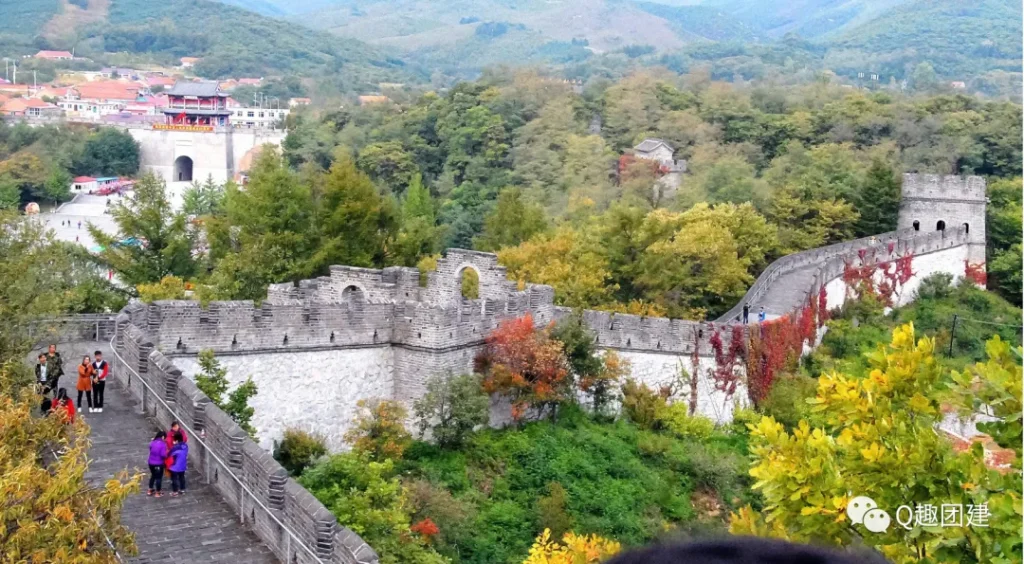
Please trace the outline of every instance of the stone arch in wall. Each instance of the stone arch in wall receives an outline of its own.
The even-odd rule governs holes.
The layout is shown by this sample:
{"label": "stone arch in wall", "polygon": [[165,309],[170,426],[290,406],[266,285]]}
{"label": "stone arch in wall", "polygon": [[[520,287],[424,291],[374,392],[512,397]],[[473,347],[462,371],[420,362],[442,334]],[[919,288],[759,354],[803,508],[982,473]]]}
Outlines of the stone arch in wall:
{"label": "stone arch in wall", "polygon": [[456,272],[456,277],[458,282],[457,289],[461,298],[464,299],[474,300],[480,298],[480,272],[475,266],[468,264],[462,264]]}
{"label": "stone arch in wall", "polygon": [[965,234],[969,234],[970,230],[970,228],[969,223],[965,222],[964,224],[963,222],[963,226]]}
{"label": "stone arch in wall", "polygon": [[508,280],[505,268],[498,265],[496,255],[461,249],[449,249],[446,255],[438,260],[436,270],[430,274],[425,291],[420,293],[430,302],[447,307],[456,307],[463,301],[462,284],[465,271],[471,268],[478,276],[478,299],[501,302],[507,301],[512,292],[516,291],[515,283]]}
{"label": "stone arch in wall", "polygon": [[350,284],[342,290],[341,299],[343,303],[354,304],[361,304],[366,302],[366,294],[363,288],[355,284]]}
{"label": "stone arch in wall", "polygon": [[912,223],[914,231],[920,231],[920,221],[916,220]]}
{"label": "stone arch in wall", "polygon": [[193,179],[193,169],[194,163],[192,158],[184,155],[176,158],[174,162],[172,181],[177,182],[191,182]]}
{"label": "stone arch in wall", "polygon": [[939,231],[945,231],[946,227],[946,225],[944,220],[938,220],[937,224],[936,225],[936,230]]}

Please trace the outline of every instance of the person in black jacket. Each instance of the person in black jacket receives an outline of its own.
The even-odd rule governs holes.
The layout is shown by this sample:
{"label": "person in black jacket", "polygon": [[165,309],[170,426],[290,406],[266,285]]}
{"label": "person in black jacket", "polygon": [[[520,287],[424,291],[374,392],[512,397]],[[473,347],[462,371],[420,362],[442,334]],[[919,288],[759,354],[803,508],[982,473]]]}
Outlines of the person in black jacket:
{"label": "person in black jacket", "polygon": [[55,344],[50,344],[47,355],[47,364],[48,386],[55,394],[59,388],[59,378],[64,375],[63,361],[61,354],[57,352]]}

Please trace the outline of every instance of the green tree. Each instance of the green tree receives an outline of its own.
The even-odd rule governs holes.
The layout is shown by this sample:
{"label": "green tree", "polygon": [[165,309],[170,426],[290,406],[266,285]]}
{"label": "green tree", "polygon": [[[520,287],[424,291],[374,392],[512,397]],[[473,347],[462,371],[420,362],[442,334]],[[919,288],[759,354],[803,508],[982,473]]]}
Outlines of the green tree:
{"label": "green tree", "polygon": [[345,435],[345,440],[351,444],[355,452],[364,453],[372,459],[378,461],[399,460],[411,442],[411,436],[405,428],[405,422],[407,418],[407,410],[400,402],[389,400],[364,400],[357,402],[358,411],[351,427]]}
{"label": "green tree", "polygon": [[71,199],[70,187],[73,180],[70,174],[62,167],[56,166],[51,169],[50,174],[43,187],[43,192],[48,200],[53,201],[55,207],[58,203]]}
{"label": "green tree", "polygon": [[391,258],[392,263],[404,266],[415,266],[422,257],[432,255],[440,251],[440,245],[445,229],[437,224],[435,203],[428,189],[423,185],[421,176],[417,174],[412,178],[401,205],[401,225],[394,243],[394,248]]}
{"label": "green tree", "polygon": [[118,228],[117,235],[109,235],[92,225],[87,226],[95,242],[103,248],[98,255],[99,261],[109,268],[114,269],[124,283],[132,287],[142,284],[156,282],[169,275],[187,278],[195,272],[195,263],[191,256],[193,243],[183,215],[173,211],[163,180],[151,175],[145,175],[136,183],[134,197],[125,199],[112,209],[111,214]]}
{"label": "green tree", "polygon": [[411,534],[408,508],[407,493],[396,476],[392,460],[376,461],[363,451],[330,456],[327,460],[307,469],[299,479],[300,484],[307,489],[333,513],[340,523],[355,532],[377,552],[382,564],[443,564],[446,560],[435,552],[420,536]]}
{"label": "green tree", "polygon": [[367,267],[382,266],[385,262],[389,242],[393,239],[397,224],[397,210],[393,199],[382,197],[370,179],[358,170],[346,154],[340,152],[327,175],[322,199],[319,225],[320,243],[311,259],[309,271],[315,273],[324,273],[331,265],[338,264]]}
{"label": "green tree", "polygon": [[140,146],[129,133],[115,128],[101,128],[86,140],[83,152],[78,161],[74,166],[75,170],[82,174],[125,176],[133,176],[138,173],[140,162]]}
{"label": "green tree", "polygon": [[204,183],[193,182],[183,193],[183,202],[182,211],[187,216],[198,217],[219,215],[223,212],[225,193],[224,187],[215,183],[211,174]]}
{"label": "green tree", "polygon": [[324,436],[292,428],[286,428],[280,441],[275,441],[274,445],[273,456],[292,476],[301,476],[304,470],[315,462],[321,457],[327,454],[326,442]]}
{"label": "green tree", "polygon": [[135,288],[140,300],[145,303],[149,303],[160,300],[180,300],[185,299],[186,295],[185,283],[181,278],[171,275],[167,275],[158,282],[150,284],[140,284]]}
{"label": "green tree", "polygon": [[857,236],[877,235],[895,230],[897,223],[901,193],[901,186],[892,169],[883,161],[876,159],[872,163],[865,178],[857,199],[860,217],[857,222]]}
{"label": "green tree", "polygon": [[986,212],[988,286],[1019,306],[1021,299],[1022,197],[1022,182],[1020,177],[994,180],[988,184],[988,197],[989,201]]}
{"label": "green tree", "polygon": [[455,376],[449,375],[434,375],[426,381],[426,394],[414,403],[414,413],[417,418],[421,436],[429,429],[434,440],[440,445],[446,447],[456,447],[461,445],[466,436],[479,425],[487,425],[490,402],[489,397],[482,391],[480,378],[476,375],[466,374]]}
{"label": "green tree", "polygon": [[494,208],[485,220],[483,233],[474,240],[474,248],[485,251],[495,251],[505,247],[515,246],[547,228],[543,210],[538,206],[526,201],[519,189],[512,187],[502,191]]}
{"label": "green tree", "polygon": [[[754,487],[764,495],[766,512],[755,512],[748,507],[733,515],[730,530],[735,533],[775,536],[802,542],[820,538],[839,545],[865,544],[875,547],[893,562],[1013,562],[1021,559],[1021,484],[1019,472],[1021,456],[1020,363],[998,339],[988,342],[989,361],[963,374],[951,374],[937,361],[934,340],[916,337],[912,324],[894,329],[891,344],[869,354],[870,367],[856,374],[831,373],[820,376],[817,395],[810,403],[810,415],[789,432],[769,416],[751,426],[752,477],[758,480]],[[899,506],[917,507],[923,504],[961,504],[965,507],[985,504],[991,514],[988,526],[942,527],[914,523],[910,527],[895,526],[874,535],[847,520],[846,509],[856,495],[867,495],[893,516]],[[987,429],[1014,453],[1014,472],[1000,473],[987,467],[981,443],[975,443],[965,452],[957,453],[945,433],[934,431],[944,416],[942,406],[949,401],[972,413],[983,405],[998,405],[1000,421]]]}
{"label": "green tree", "polygon": [[256,438],[256,432],[250,421],[254,414],[254,409],[248,405],[249,398],[257,394],[257,388],[250,378],[228,393],[229,383],[227,377],[227,369],[222,366],[211,349],[201,350],[198,358],[200,370],[195,377],[196,386],[242,428],[251,437]]}
{"label": "green tree", "polygon": [[2,175],[0,178],[0,210],[17,210],[21,202],[21,188],[15,179],[8,175]]}
{"label": "green tree", "polygon": [[309,260],[316,245],[314,226],[314,203],[309,186],[300,182],[297,175],[284,166],[280,158],[272,151],[263,151],[257,158],[250,172],[250,182],[242,189],[229,183],[225,188],[225,216],[223,222],[212,222],[208,233],[211,255],[219,258],[210,279],[218,294],[233,299],[262,299],[268,285],[308,275]]}
{"label": "green tree", "polygon": [[359,169],[386,188],[393,194],[401,194],[412,181],[417,172],[417,167],[412,157],[403,147],[401,143],[390,141],[370,144],[361,150],[356,164]]}

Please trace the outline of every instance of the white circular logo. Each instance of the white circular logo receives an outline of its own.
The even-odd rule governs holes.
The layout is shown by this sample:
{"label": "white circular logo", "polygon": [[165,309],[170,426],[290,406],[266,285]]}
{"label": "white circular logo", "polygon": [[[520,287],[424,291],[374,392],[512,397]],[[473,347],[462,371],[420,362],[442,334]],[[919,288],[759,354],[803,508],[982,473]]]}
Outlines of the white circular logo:
{"label": "white circular logo", "polygon": [[886,531],[891,523],[891,519],[888,513],[884,510],[876,508],[868,511],[863,515],[863,523],[866,529],[875,533],[882,533]]}
{"label": "white circular logo", "polygon": [[853,524],[859,524],[863,522],[864,515],[870,510],[877,508],[877,503],[871,498],[864,496],[859,496],[852,499],[847,506],[846,512],[848,516]]}

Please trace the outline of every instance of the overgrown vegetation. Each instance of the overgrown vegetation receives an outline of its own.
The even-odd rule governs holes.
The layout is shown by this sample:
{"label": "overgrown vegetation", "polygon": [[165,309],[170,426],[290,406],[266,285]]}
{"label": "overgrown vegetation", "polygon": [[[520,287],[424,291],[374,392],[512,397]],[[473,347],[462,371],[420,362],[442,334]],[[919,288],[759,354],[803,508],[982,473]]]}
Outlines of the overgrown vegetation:
{"label": "overgrown vegetation", "polygon": [[200,351],[198,359],[200,370],[195,376],[196,386],[210,399],[212,403],[220,408],[252,438],[256,439],[256,430],[252,425],[251,420],[255,413],[255,409],[248,405],[249,399],[258,393],[257,387],[250,376],[228,393],[229,383],[227,377],[227,370],[221,366],[220,361],[216,359],[213,351],[209,349]]}

